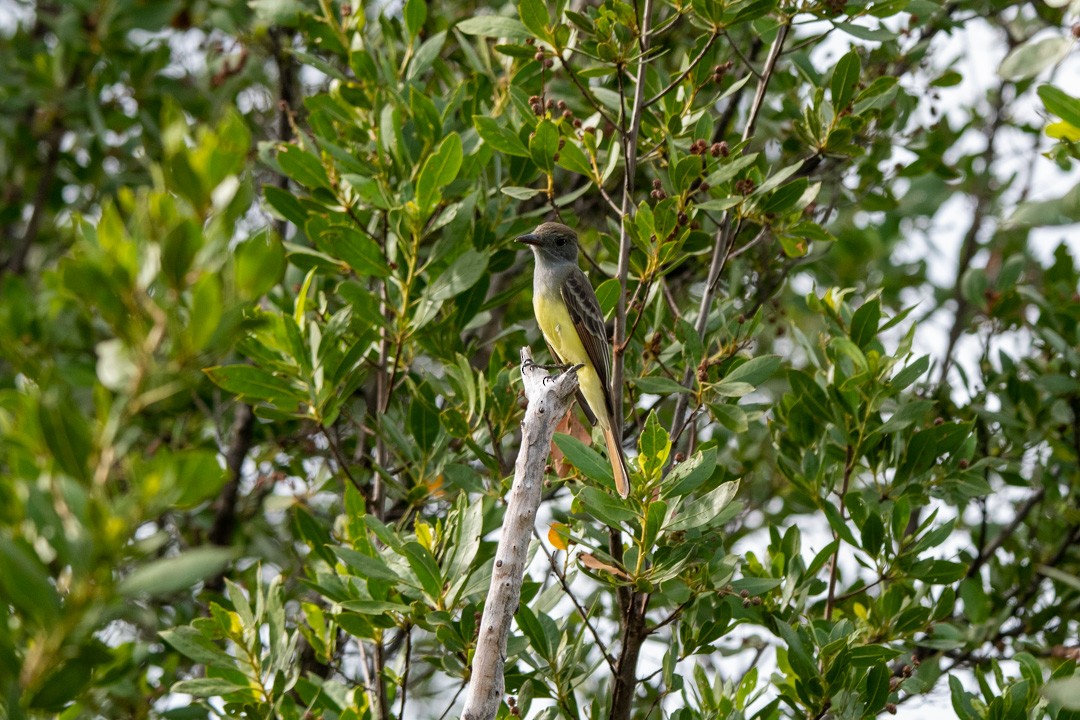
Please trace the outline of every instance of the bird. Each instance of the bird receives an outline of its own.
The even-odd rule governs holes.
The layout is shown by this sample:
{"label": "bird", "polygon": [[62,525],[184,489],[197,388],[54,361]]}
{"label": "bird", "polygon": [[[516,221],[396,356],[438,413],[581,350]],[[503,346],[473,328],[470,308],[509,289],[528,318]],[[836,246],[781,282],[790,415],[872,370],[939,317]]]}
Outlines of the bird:
{"label": "bird", "polygon": [[630,474],[621,444],[616,436],[615,407],[610,383],[612,354],[602,312],[593,287],[578,265],[578,240],[576,232],[566,225],[555,222],[546,222],[539,225],[530,233],[518,237],[516,241],[530,246],[535,260],[533,283],[533,304],[535,317],[555,362],[568,366],[579,365],[577,401],[591,424],[601,429],[606,445],[617,491],[622,498],[628,497]]}

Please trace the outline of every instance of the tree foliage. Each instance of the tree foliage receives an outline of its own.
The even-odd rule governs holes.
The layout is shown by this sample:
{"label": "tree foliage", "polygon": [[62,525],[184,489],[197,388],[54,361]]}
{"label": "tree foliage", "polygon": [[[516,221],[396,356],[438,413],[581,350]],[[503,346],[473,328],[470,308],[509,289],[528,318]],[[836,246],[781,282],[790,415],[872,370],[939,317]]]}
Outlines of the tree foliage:
{"label": "tree foliage", "polygon": [[[556,438],[546,500],[507,653],[505,717],[870,717],[947,694],[958,718],[1072,717],[1079,711],[1075,613],[1080,603],[1080,269],[1068,242],[1038,247],[1080,220],[1080,186],[1049,187],[1080,160],[1080,98],[1053,74],[1073,61],[1078,5],[980,0],[598,2],[404,3],[382,7],[328,0],[114,1],[18,4],[0,53],[3,247],[0,251],[0,557],[0,704],[8,717],[439,717],[453,713],[466,683],[520,433],[518,348],[542,345],[530,308],[530,264],[511,240],[549,218],[575,226],[614,341],[614,373],[635,471],[629,500],[615,496],[609,466],[576,419]],[[955,60],[954,41],[976,26],[1003,47],[991,84],[968,94],[970,65]]]}

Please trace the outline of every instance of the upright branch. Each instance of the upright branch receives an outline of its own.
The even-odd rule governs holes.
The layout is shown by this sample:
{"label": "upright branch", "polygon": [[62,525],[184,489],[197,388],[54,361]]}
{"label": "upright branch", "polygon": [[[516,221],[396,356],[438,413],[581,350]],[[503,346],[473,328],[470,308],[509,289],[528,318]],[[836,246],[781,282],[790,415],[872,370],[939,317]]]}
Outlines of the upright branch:
{"label": "upright branch", "polygon": [[[837,577],[839,552],[841,540],[838,532],[833,530],[833,540],[836,545],[831,558],[829,575],[828,590],[825,612],[825,620],[831,620],[836,600],[835,590]],[[841,519],[845,519],[846,511],[846,495],[848,491],[855,460],[854,449],[850,444],[846,449],[846,456],[842,486],[839,492],[839,511]]]}
{"label": "upright branch", "polygon": [[[627,288],[631,239],[626,225],[633,211],[636,168],[638,152],[637,144],[645,103],[645,76],[648,64],[653,0],[645,0],[640,20],[639,55],[635,78],[635,86],[628,125],[624,120],[620,128],[625,173],[620,221],[620,236],[617,274],[620,286],[616,307],[613,339],[612,396],[615,406],[616,437],[621,439],[623,413],[624,357],[627,341]],[[636,672],[641,645],[646,635],[643,631],[648,596],[637,596],[628,588],[619,590],[622,632],[622,644],[616,668],[610,717],[614,720],[629,718],[636,685]],[[620,562],[623,554],[622,542],[617,531],[611,530],[611,556]],[[625,98],[621,98],[621,106],[625,109]]]}
{"label": "upright branch", "polygon": [[[725,265],[731,253],[738,227],[737,223],[729,209],[724,214],[715,235],[715,242],[706,283],[699,306],[695,329],[699,337],[704,338],[710,309]],[[779,27],[759,78],[756,91],[742,133],[743,149],[745,152],[745,143],[752,135],[772,76],[790,30],[789,20],[785,18]],[[671,437],[676,438],[680,437],[687,421],[688,393],[680,393],[676,402]],[[688,388],[697,368],[686,367],[681,383]]]}
{"label": "upright branch", "polygon": [[522,435],[512,488],[508,497],[502,535],[498,543],[489,591],[483,612],[471,672],[471,678],[462,715],[463,720],[491,720],[496,716],[504,690],[504,662],[509,628],[519,602],[528,550],[542,493],[545,470],[555,429],[569,409],[578,386],[577,374],[574,368],[553,378],[533,362],[528,349],[523,347],[521,371],[528,404],[522,426]]}
{"label": "upright branch", "polygon": [[627,330],[627,286],[631,240],[627,228],[627,221],[632,213],[634,205],[633,199],[637,159],[637,142],[644,108],[645,74],[647,67],[647,56],[650,44],[650,26],[652,10],[652,0],[645,0],[641,22],[641,35],[639,41],[640,55],[636,72],[634,93],[628,126],[624,123],[620,130],[625,169],[622,203],[620,218],[620,236],[617,272],[620,288],[616,306],[613,349],[612,394],[615,404],[616,437],[621,437],[622,414],[622,389],[624,381],[624,358]]}

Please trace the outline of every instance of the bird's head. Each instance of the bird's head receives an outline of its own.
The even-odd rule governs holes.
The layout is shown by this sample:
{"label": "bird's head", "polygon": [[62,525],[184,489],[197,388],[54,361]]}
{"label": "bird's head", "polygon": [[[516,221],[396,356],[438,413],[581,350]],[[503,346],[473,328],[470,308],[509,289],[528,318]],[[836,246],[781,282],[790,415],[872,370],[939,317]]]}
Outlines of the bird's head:
{"label": "bird's head", "polygon": [[574,230],[560,223],[548,222],[539,225],[533,232],[518,237],[517,241],[531,246],[535,254],[551,260],[577,262],[578,249],[577,236]]}

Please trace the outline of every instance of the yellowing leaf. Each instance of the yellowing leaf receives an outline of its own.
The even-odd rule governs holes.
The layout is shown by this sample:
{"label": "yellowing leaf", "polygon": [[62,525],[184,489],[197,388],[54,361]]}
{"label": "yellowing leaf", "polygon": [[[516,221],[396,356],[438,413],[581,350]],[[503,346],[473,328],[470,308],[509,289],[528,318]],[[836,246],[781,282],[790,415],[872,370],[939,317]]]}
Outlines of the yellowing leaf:
{"label": "yellowing leaf", "polygon": [[432,526],[425,521],[418,519],[415,523],[415,530],[418,542],[427,550],[432,551],[434,547],[434,535]]}
{"label": "yellowing leaf", "polygon": [[548,538],[549,542],[557,549],[563,551],[567,550],[570,542],[569,537],[569,529],[567,525],[558,522],[554,522],[549,525]]}
{"label": "yellowing leaf", "polygon": [[1052,138],[1074,142],[1080,141],[1080,129],[1065,121],[1060,121],[1046,125],[1046,134]]}

